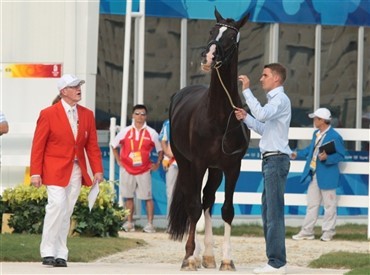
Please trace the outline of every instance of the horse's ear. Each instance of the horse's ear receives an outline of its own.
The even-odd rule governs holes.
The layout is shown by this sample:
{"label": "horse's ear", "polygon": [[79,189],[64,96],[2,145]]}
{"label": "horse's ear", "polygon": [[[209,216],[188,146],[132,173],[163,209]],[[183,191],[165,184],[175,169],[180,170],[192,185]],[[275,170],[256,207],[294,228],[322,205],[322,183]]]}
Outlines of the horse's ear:
{"label": "horse's ear", "polygon": [[214,12],[216,19],[217,22],[220,22],[221,20],[225,20],[224,19],[218,11],[216,7],[215,8],[215,12]]}
{"label": "horse's ear", "polygon": [[237,22],[238,29],[239,29],[243,26],[245,25],[245,24],[248,20],[250,16],[250,13],[247,14]]}

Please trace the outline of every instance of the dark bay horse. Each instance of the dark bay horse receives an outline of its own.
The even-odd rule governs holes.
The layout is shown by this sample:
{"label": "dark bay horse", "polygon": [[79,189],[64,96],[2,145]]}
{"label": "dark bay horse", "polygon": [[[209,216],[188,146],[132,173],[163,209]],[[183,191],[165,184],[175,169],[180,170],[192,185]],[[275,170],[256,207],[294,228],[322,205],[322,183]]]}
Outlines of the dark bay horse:
{"label": "dark bay horse", "polygon": [[[233,111],[235,106],[243,106],[238,91],[237,75],[238,57],[239,29],[247,22],[249,15],[245,16],[238,21],[231,19],[224,19],[215,8],[215,15],[217,22],[211,30],[208,44],[203,54],[202,69],[206,71],[211,71],[211,81],[209,87],[198,85],[186,87],[179,91],[171,98],[170,113],[170,122],[171,132],[170,139],[171,147],[178,164],[179,171],[173,194],[172,202],[170,207],[168,232],[172,240],[182,240],[185,234],[189,234],[186,244],[186,251],[181,270],[196,270],[201,264],[207,268],[215,268],[216,264],[214,259],[211,215],[211,210],[215,201],[215,193],[225,176],[225,198],[222,208],[222,218],[225,223],[223,254],[220,270],[235,270],[231,255],[230,237],[231,231],[231,224],[234,217],[233,196],[236,183],[240,173],[241,161],[248,147],[250,136],[250,132],[242,122],[237,121]],[[205,247],[202,262],[199,256],[200,251],[196,246],[196,225],[202,213],[204,209],[205,223]],[[202,196],[202,180],[208,168],[208,175],[207,181],[203,189],[203,200]]]}

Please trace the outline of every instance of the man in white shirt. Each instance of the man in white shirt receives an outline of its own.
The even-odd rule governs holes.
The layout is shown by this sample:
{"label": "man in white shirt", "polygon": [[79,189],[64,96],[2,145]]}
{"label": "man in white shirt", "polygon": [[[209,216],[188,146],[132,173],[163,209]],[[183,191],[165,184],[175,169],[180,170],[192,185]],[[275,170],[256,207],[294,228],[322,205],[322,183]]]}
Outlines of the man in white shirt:
{"label": "man in white shirt", "polygon": [[268,262],[264,267],[255,269],[253,273],[286,273],[286,265],[285,231],[284,210],[284,194],[287,177],[290,167],[290,157],[291,151],[288,144],[288,134],[291,117],[291,103],[284,91],[283,84],[286,78],[286,70],[281,64],[275,63],[265,65],[260,80],[262,87],[266,94],[268,102],[262,107],[260,103],[255,97],[249,87],[250,81],[246,75],[240,75],[239,79],[242,83],[244,97],[252,115],[250,115],[243,109],[239,108],[234,111],[237,119],[241,120],[251,129],[262,136],[259,145],[263,157],[262,164],[262,169],[264,184],[262,196],[262,216],[264,233],[266,245],[266,254],[268,258]]}

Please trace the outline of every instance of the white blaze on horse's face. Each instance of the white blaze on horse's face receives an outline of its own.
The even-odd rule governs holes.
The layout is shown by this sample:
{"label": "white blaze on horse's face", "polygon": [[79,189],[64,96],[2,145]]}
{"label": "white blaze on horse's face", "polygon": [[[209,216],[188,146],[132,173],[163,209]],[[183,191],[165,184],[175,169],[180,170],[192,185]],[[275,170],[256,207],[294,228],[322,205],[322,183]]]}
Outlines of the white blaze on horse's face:
{"label": "white blaze on horse's face", "polygon": [[209,49],[208,53],[206,55],[206,59],[207,63],[205,65],[210,68],[213,61],[214,55],[214,53],[216,49],[216,45],[214,43]]}
{"label": "white blaze on horse's face", "polygon": [[218,41],[219,41],[223,34],[227,29],[227,27],[223,26],[219,29],[219,33],[215,40]]}
{"label": "white blaze on horse's face", "polygon": [[[216,50],[216,45],[214,44],[210,46],[209,49],[208,53],[206,55],[206,64],[202,64],[202,70],[206,72],[208,72],[211,70],[211,66],[214,58],[214,54]],[[215,40],[216,41],[218,42],[221,38],[223,34],[227,29],[227,27],[223,26],[219,29],[219,32]]]}

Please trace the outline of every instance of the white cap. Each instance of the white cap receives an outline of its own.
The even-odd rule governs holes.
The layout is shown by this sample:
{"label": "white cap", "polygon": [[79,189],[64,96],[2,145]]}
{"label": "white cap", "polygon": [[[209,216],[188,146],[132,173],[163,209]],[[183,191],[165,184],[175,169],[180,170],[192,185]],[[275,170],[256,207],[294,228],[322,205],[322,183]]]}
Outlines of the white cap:
{"label": "white cap", "polygon": [[73,87],[84,84],[86,82],[83,80],[81,80],[75,76],[70,74],[65,74],[58,80],[57,87],[59,91],[67,87]]}
{"label": "white cap", "polygon": [[326,108],[320,108],[315,111],[315,112],[308,115],[310,119],[311,118],[318,117],[322,119],[330,121],[331,119],[331,115],[330,111]]}

